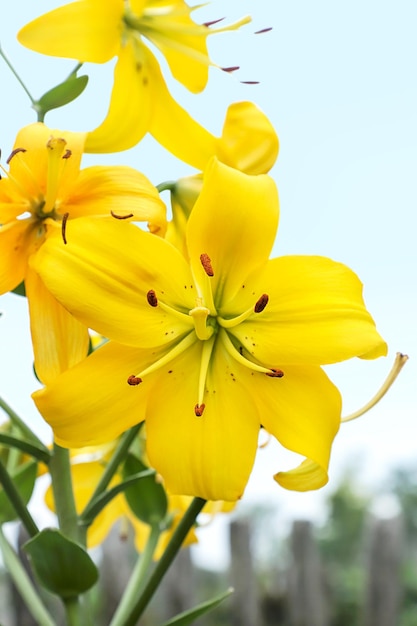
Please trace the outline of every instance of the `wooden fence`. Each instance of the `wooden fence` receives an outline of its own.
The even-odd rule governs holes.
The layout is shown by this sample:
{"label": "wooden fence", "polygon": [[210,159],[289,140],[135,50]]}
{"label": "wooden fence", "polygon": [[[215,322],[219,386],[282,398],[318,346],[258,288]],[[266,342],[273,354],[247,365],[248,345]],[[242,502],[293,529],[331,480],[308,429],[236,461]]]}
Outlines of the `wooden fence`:
{"label": "wooden fence", "polygon": [[[189,550],[182,550],[146,614],[140,622],[140,626],[154,626],[183,610],[230,586],[234,587],[235,593],[214,612],[197,621],[200,626],[332,626],[332,581],[323,567],[312,524],[307,521],[294,521],[288,544],[289,557],[286,569],[274,586],[270,581],[267,596],[261,592],[251,547],[251,531],[249,522],[235,521],[230,524],[231,567],[229,572],[211,574],[195,567],[192,562]],[[404,545],[401,518],[385,520],[374,519],[368,528],[364,558],[364,579],[360,626],[399,626],[402,597],[402,586],[400,572]],[[126,583],[132,563],[132,546],[128,543],[122,543],[114,532],[105,543],[102,557],[105,563],[100,596],[96,598],[94,626],[106,626]],[[37,625],[22,605],[16,592],[4,573],[0,580],[0,626],[32,626]],[[352,626],[347,622],[342,626]]]}

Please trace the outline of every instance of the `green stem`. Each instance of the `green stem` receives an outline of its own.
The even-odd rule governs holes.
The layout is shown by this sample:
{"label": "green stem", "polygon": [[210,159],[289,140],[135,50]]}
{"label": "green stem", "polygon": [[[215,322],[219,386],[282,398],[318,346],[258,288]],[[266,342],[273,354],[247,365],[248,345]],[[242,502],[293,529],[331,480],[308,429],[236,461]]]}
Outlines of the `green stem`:
{"label": "green stem", "polygon": [[0,482],[8,498],[27,531],[31,538],[39,534],[39,529],[31,516],[14,483],[1,460],[0,461]]}
{"label": "green stem", "polygon": [[3,59],[25,92],[29,98],[33,106],[35,104],[35,100],[32,96],[28,89],[16,71],[0,46],[0,55]]}
{"label": "green stem", "polygon": [[72,484],[69,450],[61,447],[54,442],[53,447],[53,452],[49,467],[51,477],[55,508],[59,523],[59,526],[63,534],[70,539],[79,542],[78,521]]}
{"label": "green stem", "polygon": [[0,526],[0,547],[7,570],[13,580],[16,587],[24,600],[27,607],[36,621],[41,626],[55,626],[55,623],[42,603],[31,581],[18,556],[5,537]]}
{"label": "green stem", "polygon": [[0,397],[0,407],[9,417],[12,422],[28,440],[32,441],[38,446],[44,449],[46,454],[50,453],[43,443],[14,411],[6,402],[3,398]]}
{"label": "green stem", "polygon": [[125,621],[123,626],[135,626],[139,618],[143,613],[158,587],[162,579],[182,545],[189,531],[194,524],[197,516],[205,505],[206,500],[199,498],[194,498],[192,502],[172,535],[164,553],[155,568],[142,592],[137,599]]}
{"label": "green stem", "polygon": [[175,189],[177,182],[178,181],[166,181],[157,185],[156,188],[158,191],[160,193],[166,190],[167,190],[171,191]]}
{"label": "green stem", "polygon": [[143,552],[138,559],[120,603],[110,623],[110,626],[124,626],[132,608],[144,585],[145,581],[161,532],[159,525],[156,525],[151,528],[151,532]]}
{"label": "green stem", "polygon": [[71,598],[69,599],[63,599],[67,620],[68,626],[86,626],[83,616],[81,612],[81,606],[77,598]]}
{"label": "green stem", "polygon": [[[95,504],[96,499],[103,493],[109,484],[117,470],[120,464],[125,458],[127,452],[142,426],[142,422],[127,431],[121,436],[118,444],[110,460],[107,464],[99,482],[89,501],[81,514],[79,520],[80,525],[83,525],[88,518],[89,520],[91,511]],[[88,522],[91,523],[92,519]]]}

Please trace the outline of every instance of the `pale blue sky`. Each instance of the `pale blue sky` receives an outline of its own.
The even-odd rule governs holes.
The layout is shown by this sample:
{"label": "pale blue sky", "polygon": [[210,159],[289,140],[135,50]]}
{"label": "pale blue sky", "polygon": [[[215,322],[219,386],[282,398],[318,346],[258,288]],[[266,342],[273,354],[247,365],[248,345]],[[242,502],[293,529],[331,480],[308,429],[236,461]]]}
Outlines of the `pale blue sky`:
{"label": "pale blue sky", "polygon": [[[389,358],[371,362],[354,361],[327,369],[344,394],[345,413],[365,403],[382,382],[397,351],[407,352],[412,357],[389,395],[365,417],[343,427],[334,445],[330,485],[319,494],[286,494],[270,478],[276,470],[290,467],[294,458],[272,447],[262,451],[246,497],[275,499],[285,515],[315,515],[346,463],[362,456],[361,470],[366,480],[382,481],[389,469],[401,461],[416,459],[417,301],[416,291],[417,255],[417,122],[416,41],[417,5],[414,0],[381,1],[293,0],[218,0],[196,12],[194,18],[206,21],[224,16],[233,20],[245,14],[253,15],[253,23],[234,33],[213,37],[209,45],[213,60],[224,66],[240,65],[241,71],[231,76],[212,68],[208,89],[199,96],[190,95],[180,86],[169,83],[173,94],[209,129],[219,134],[227,106],[235,100],[254,100],[271,119],[281,140],[280,156],[272,174],[278,185],[281,202],[281,220],[275,254],[301,253],[326,255],[353,267],[365,284],[365,300],[390,348]],[[0,298],[1,392],[24,417],[41,427],[28,395],[34,389],[24,301],[12,295]],[[14,34],[27,20],[61,3],[44,0],[33,3],[18,1],[9,4],[0,25],[0,41],[36,97],[61,80],[74,67],[74,62],[47,58],[19,47]],[[112,73],[110,65],[86,66],[92,78],[84,96],[71,106],[51,113],[45,122],[51,127],[86,131],[99,123],[106,110]],[[183,176],[192,171],[148,138],[128,153],[85,158],[84,163],[127,163],[143,171],[154,183]],[[4,64],[0,63],[1,94],[0,143],[4,156],[10,152],[18,128],[35,120],[25,95]],[[261,36],[252,33],[270,25],[274,30]],[[260,80],[260,85],[242,85],[238,80]]]}

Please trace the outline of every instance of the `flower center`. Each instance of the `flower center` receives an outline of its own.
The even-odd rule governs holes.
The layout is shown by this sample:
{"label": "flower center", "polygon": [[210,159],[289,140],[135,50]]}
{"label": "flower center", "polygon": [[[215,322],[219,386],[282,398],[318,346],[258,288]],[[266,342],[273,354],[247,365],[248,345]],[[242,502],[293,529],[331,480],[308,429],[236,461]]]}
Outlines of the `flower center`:
{"label": "flower center", "polygon": [[266,367],[252,358],[242,344],[238,346],[236,340],[227,330],[235,327],[254,315],[262,314],[270,300],[267,294],[262,294],[251,307],[242,313],[232,318],[225,318],[219,315],[215,308],[213,295],[210,282],[214,275],[214,271],[209,256],[205,252],[199,257],[207,279],[207,285],[200,286],[204,295],[199,295],[196,299],[196,306],[187,314],[176,309],[161,301],[153,289],[149,290],[147,294],[148,304],[154,308],[159,307],[190,325],[190,317],[194,328],[178,343],[161,358],[150,366],[138,374],[131,374],[127,380],[129,385],[136,386],[142,383],[144,377],[166,365],[200,340],[203,342],[200,360],[197,400],[193,411],[197,417],[202,416],[205,408],[204,400],[206,389],[206,381],[213,351],[216,344],[241,365],[253,371],[275,378],[282,378],[284,373],[281,369]]}

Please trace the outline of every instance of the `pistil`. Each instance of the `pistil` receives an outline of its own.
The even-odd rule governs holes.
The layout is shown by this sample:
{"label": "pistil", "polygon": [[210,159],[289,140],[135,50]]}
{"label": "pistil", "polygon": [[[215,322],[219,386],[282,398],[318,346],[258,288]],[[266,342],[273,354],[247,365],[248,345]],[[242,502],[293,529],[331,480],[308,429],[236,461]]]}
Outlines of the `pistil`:
{"label": "pistil", "polygon": [[66,163],[68,156],[64,153],[67,142],[62,138],[56,138],[52,137],[47,143],[46,145],[48,156],[47,179],[45,202],[42,211],[43,217],[50,215],[54,212],[58,191],[64,165]]}

